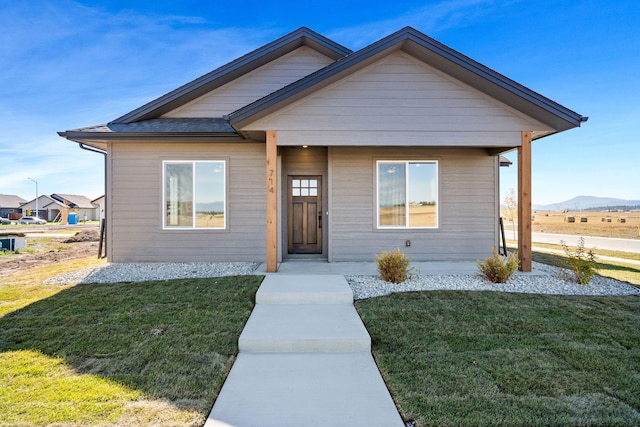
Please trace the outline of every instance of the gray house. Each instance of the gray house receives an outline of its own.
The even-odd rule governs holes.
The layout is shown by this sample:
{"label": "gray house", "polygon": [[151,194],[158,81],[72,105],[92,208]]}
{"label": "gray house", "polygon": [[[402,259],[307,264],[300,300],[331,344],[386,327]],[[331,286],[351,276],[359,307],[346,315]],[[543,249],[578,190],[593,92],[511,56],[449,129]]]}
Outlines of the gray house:
{"label": "gray house", "polygon": [[531,141],[579,126],[587,119],[409,27],[354,52],[303,27],[221,67],[109,123],[58,133],[63,137],[106,153],[108,258],[110,262],[161,261],[266,261],[268,271],[276,271],[278,261],[299,257],[316,257],[330,262],[372,260],[375,253],[399,246],[415,260],[474,260],[487,256],[498,243],[500,154],[517,148],[519,154],[520,250],[523,271],[530,270]]}
{"label": "gray house", "polygon": [[15,220],[19,219],[22,215],[22,211],[21,206],[28,201],[16,195],[10,195],[0,194],[0,217]]}
{"label": "gray house", "polygon": [[51,198],[67,206],[78,215],[78,221],[92,220],[96,220],[100,218],[98,206],[85,196],[81,195],[77,195],[54,193]]}

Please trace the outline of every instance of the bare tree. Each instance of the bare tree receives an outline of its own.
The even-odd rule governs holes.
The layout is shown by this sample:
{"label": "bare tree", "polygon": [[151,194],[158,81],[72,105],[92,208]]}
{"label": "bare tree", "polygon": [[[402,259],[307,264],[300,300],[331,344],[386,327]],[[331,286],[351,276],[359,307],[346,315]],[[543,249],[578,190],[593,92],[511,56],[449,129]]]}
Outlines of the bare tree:
{"label": "bare tree", "polygon": [[503,201],[504,211],[507,220],[511,221],[512,225],[513,233],[513,239],[516,240],[515,220],[517,217],[517,209],[518,205],[517,198],[514,188],[510,188],[509,192]]}

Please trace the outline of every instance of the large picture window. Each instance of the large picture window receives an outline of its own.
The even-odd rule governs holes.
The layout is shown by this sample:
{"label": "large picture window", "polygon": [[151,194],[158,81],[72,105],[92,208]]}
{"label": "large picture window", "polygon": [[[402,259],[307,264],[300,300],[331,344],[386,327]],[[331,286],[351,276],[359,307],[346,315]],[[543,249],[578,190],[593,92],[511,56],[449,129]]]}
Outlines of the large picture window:
{"label": "large picture window", "polygon": [[437,161],[377,161],[377,204],[378,228],[438,228],[438,166]]}
{"label": "large picture window", "polygon": [[184,229],[199,228],[222,229],[226,228],[226,200],[225,189],[226,165],[225,161],[163,161],[163,168],[164,196],[163,229]]}

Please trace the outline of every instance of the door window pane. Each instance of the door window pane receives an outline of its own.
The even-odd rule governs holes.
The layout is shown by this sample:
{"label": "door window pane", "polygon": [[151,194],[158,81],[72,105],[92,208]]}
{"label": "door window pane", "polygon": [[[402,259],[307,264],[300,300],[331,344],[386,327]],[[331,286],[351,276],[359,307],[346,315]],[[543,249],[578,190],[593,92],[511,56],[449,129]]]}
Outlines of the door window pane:
{"label": "door window pane", "polygon": [[300,197],[309,196],[318,196],[318,179],[292,179],[291,183],[291,192],[292,196],[302,196]]}

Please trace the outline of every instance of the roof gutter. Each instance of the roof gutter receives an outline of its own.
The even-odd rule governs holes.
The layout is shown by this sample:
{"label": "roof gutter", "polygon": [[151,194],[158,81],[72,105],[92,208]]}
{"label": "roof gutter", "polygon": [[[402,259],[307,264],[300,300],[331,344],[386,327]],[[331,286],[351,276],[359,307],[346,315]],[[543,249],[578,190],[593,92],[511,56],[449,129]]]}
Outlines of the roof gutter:
{"label": "roof gutter", "polygon": [[[84,143],[78,142],[80,148],[84,150],[104,155],[104,187],[105,207],[106,211],[107,202],[108,198],[107,191],[107,152],[93,147],[87,146]],[[101,223],[100,228],[101,231],[98,258],[102,258],[102,247],[103,239],[102,233],[106,224]],[[105,252],[106,252],[107,244],[106,237],[104,241]],[[105,223],[107,217],[105,212]]]}
{"label": "roof gutter", "polygon": [[156,141],[160,140],[167,141],[189,141],[194,140],[217,141],[238,141],[243,139],[238,133],[224,132],[215,133],[207,132],[165,132],[163,133],[149,132],[88,132],[66,131],[68,132],[58,132],[60,136],[80,144],[82,149],[89,149],[82,147],[83,140],[104,141],[135,140],[142,141],[140,140]]}
{"label": "roof gutter", "polygon": [[79,142],[79,146],[81,149],[97,153],[104,155],[106,160],[106,158],[107,152],[103,150],[98,149],[93,147],[87,146],[83,143]]}

